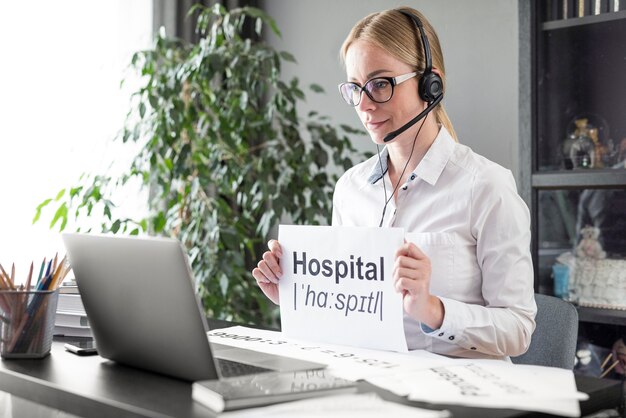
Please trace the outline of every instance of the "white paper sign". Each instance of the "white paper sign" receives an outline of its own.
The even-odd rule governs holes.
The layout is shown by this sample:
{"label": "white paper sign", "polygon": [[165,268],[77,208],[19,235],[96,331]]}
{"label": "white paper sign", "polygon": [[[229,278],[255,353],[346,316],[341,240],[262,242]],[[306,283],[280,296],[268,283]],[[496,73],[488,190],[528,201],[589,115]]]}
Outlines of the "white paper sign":
{"label": "white paper sign", "polygon": [[404,230],[400,228],[376,228],[280,225],[279,230],[279,241],[282,247],[281,267],[283,274],[279,284],[280,301],[281,329],[286,336],[314,341],[401,352],[408,352],[403,327],[403,309],[401,295],[395,291],[392,275],[396,252],[403,242]]}

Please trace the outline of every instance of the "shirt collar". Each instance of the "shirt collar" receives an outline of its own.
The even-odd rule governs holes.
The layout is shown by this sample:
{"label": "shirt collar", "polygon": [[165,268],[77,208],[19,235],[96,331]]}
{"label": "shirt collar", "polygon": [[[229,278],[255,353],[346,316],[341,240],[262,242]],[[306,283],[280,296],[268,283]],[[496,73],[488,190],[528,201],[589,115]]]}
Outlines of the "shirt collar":
{"label": "shirt collar", "polygon": [[415,172],[418,176],[431,185],[433,185],[437,182],[455,149],[456,143],[447,130],[442,126],[437,136],[429,149],[416,168]]}
{"label": "shirt collar", "polygon": [[[442,125],[437,136],[429,149],[414,171],[415,174],[431,185],[435,184],[440,176],[455,148],[455,142],[447,130]],[[381,161],[376,161],[372,169],[368,178],[369,183],[374,184],[382,178],[387,171],[388,167],[388,151],[386,147],[380,152],[380,157]]]}
{"label": "shirt collar", "polygon": [[388,152],[387,147],[384,147],[380,154],[379,153],[380,160],[376,159],[375,163],[372,169],[368,178],[368,183],[374,184],[384,176],[387,171],[388,167]]}

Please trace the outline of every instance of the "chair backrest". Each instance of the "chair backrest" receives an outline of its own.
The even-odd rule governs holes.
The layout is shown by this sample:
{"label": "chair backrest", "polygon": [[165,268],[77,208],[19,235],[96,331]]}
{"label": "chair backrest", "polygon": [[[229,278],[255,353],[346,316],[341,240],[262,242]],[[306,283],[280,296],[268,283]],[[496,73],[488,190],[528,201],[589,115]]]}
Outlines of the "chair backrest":
{"label": "chair backrest", "polygon": [[575,362],[575,356],[578,332],[578,312],[572,304],[556,297],[539,294],[534,294],[537,305],[536,328],[532,336],[531,343],[527,352],[521,356],[510,358],[514,364],[527,364],[573,369]]}

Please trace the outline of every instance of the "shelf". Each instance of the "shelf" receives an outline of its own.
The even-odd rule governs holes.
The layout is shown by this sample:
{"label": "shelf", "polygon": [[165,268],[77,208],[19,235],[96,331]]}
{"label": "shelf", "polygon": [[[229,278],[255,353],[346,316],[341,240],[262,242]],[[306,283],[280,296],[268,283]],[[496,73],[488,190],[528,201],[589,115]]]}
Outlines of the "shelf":
{"label": "shelf", "polygon": [[587,170],[579,170],[561,171],[543,172],[532,174],[531,179],[532,188],[543,189],[569,189],[592,188],[619,188],[626,187],[626,170],[616,169],[601,170],[599,169],[591,169]]}
{"label": "shelf", "polygon": [[593,15],[575,18],[564,19],[545,22],[541,26],[543,31],[546,31],[574,27],[590,24],[600,23],[624,19],[626,19],[626,10],[622,11],[604,13],[597,15]]}
{"label": "shelf", "polygon": [[585,307],[577,306],[580,322],[586,322],[626,326],[626,311],[622,310]]}

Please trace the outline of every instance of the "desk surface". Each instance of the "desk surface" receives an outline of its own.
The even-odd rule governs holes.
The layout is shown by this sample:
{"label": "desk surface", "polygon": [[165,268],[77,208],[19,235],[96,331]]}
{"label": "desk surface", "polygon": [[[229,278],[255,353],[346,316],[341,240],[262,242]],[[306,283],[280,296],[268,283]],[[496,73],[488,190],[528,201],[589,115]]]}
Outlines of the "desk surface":
{"label": "desk surface", "polygon": [[[214,416],[209,410],[191,399],[191,384],[186,382],[120,365],[97,356],[77,356],[64,350],[62,342],[54,341],[50,357],[40,360],[1,360],[0,365],[0,390],[26,399],[80,416],[99,417],[201,417]],[[590,394],[590,400],[580,403],[584,415],[600,409],[615,407],[621,404],[622,391],[620,382],[577,376],[578,389]],[[469,417],[525,417],[534,415],[522,411],[445,406],[454,416]],[[387,392],[376,390],[383,398],[404,403],[408,402]],[[359,389],[366,392],[375,389],[364,382]],[[410,403],[418,406],[429,407],[425,404]],[[444,409],[440,404],[432,408]]]}

